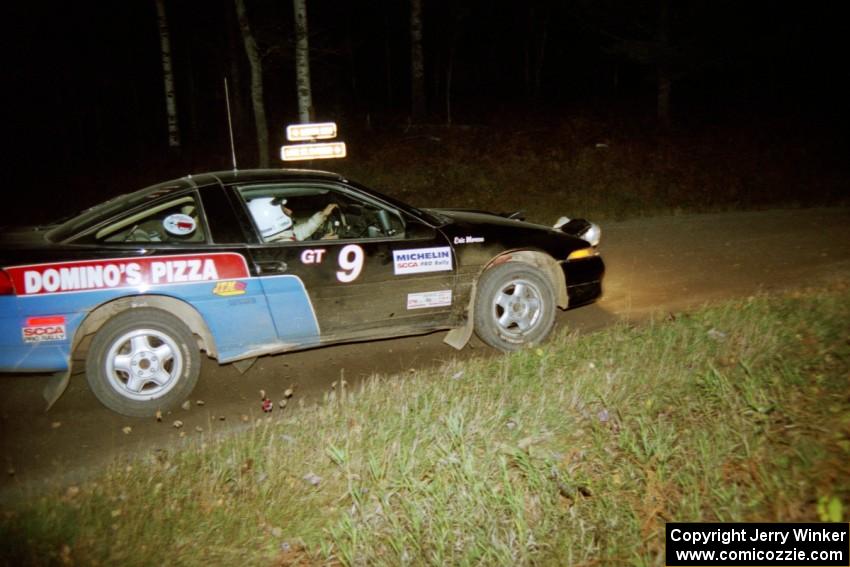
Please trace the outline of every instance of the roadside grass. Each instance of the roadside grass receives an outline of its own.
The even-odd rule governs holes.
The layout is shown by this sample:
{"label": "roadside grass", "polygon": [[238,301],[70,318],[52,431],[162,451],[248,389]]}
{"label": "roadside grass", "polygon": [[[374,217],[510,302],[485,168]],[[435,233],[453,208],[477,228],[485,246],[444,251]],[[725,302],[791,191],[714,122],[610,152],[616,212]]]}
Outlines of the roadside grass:
{"label": "roadside grass", "polygon": [[92,565],[286,565],[309,564],[382,565],[554,564],[563,565],[663,565],[665,521],[846,521],[850,494],[850,291],[845,284],[826,289],[733,301],[638,326],[623,324],[583,337],[563,329],[544,345],[509,355],[444,364],[440,369],[374,377],[350,392],[341,380],[321,405],[258,420],[246,431],[116,464],[93,481],[34,496],[27,504],[0,512],[0,556],[9,565],[77,564]]}

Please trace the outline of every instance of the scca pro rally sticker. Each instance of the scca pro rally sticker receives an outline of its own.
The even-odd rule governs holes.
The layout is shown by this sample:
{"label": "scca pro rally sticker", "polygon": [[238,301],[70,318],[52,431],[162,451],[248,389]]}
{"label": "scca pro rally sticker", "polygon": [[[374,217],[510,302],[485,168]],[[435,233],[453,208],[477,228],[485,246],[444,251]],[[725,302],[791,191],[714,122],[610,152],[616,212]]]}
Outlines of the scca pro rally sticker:
{"label": "scca pro rally sticker", "polygon": [[246,278],[250,275],[244,259],[240,254],[228,253],[183,255],[70,262],[13,267],[5,269],[11,277],[17,294],[21,296],[30,296],[57,293],[140,287],[184,283],[191,283]]}
{"label": "scca pro rally sticker", "polygon": [[394,275],[400,275],[452,270],[452,259],[450,247],[435,247],[433,248],[427,248],[393,251],[394,265]]}
{"label": "scca pro rally sticker", "polygon": [[32,317],[27,319],[26,326],[22,328],[22,338],[25,343],[31,343],[51,341],[61,341],[66,339],[65,316],[55,316],[53,317]]}

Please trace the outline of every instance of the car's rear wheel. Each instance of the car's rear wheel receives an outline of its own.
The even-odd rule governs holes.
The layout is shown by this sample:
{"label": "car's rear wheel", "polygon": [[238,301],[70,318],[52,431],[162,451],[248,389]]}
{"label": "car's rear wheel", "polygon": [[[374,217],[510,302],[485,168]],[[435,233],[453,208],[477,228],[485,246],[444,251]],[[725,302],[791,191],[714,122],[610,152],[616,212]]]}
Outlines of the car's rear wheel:
{"label": "car's rear wheel", "polygon": [[534,266],[521,262],[507,262],[486,270],[479,279],[475,300],[474,323],[476,334],[487,344],[503,351],[514,351],[530,344],[535,344],[545,339],[551,331],[555,317],[555,293],[550,279]]}
{"label": "car's rear wheel", "polygon": [[104,405],[121,414],[136,417],[154,416],[158,410],[166,410],[179,404],[192,392],[198,380],[200,365],[200,356],[192,334],[185,324],[169,313],[153,308],[139,308],[122,312],[111,319],[98,331],[91,342],[86,361],[87,380],[94,394]]}

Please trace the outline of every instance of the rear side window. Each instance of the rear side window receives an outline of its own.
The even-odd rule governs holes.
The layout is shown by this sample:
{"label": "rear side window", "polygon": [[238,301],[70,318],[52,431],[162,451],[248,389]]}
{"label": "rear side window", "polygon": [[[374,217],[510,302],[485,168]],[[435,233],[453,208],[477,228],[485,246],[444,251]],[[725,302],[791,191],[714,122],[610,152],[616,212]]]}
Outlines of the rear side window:
{"label": "rear side window", "polygon": [[206,242],[206,235],[200,207],[195,192],[149,204],[142,208],[138,208],[105,223],[76,240],[75,243],[87,244],[140,243],[173,243]]}

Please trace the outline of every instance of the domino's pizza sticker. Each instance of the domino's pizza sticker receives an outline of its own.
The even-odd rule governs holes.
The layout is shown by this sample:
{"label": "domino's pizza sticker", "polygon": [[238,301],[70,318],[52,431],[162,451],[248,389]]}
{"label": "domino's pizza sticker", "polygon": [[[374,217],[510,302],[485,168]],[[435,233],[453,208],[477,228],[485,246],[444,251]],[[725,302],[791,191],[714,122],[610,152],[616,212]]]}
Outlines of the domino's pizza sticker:
{"label": "domino's pizza sticker", "polygon": [[181,236],[185,236],[194,232],[196,228],[196,221],[189,215],[180,213],[167,216],[162,223],[165,230],[172,235]]}
{"label": "domino's pizza sticker", "polygon": [[452,256],[450,247],[434,247],[430,248],[399,250],[393,251],[394,267],[394,275],[400,275],[444,271],[448,271],[452,270]]}
{"label": "domino's pizza sticker", "polygon": [[450,306],[452,302],[452,290],[439,290],[439,291],[412,293],[407,295],[407,310],[441,307]]}
{"label": "domino's pizza sticker", "polygon": [[10,276],[19,296],[31,296],[49,294],[126,288],[147,289],[153,286],[186,283],[197,283],[248,278],[250,274],[244,258],[237,253],[212,253],[208,254],[193,254],[75,261],[11,267],[4,269]]}

